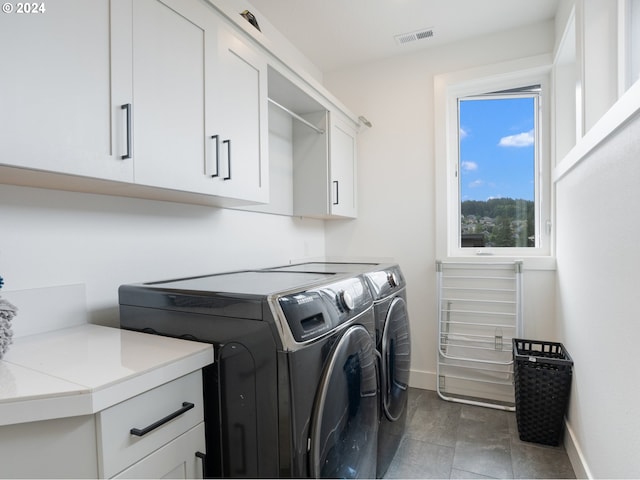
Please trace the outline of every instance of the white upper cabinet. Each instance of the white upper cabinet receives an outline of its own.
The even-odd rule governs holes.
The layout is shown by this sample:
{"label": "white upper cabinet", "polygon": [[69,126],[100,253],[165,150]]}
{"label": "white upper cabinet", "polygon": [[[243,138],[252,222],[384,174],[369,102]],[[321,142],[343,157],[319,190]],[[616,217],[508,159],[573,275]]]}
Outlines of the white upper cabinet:
{"label": "white upper cabinet", "polygon": [[351,217],[357,217],[357,212],[356,198],[357,186],[356,166],[357,162],[356,147],[356,129],[346,121],[339,119],[336,114],[330,114],[329,165],[331,181],[331,197],[330,212],[332,216]]}
{"label": "white upper cabinet", "polygon": [[[295,76],[279,71],[274,68],[269,68],[268,90],[272,108],[292,117],[291,135],[287,137],[291,145],[293,196],[293,215],[328,219],[333,218],[355,218],[357,214],[356,166],[357,162],[356,142],[357,124],[354,120],[343,114],[311,91],[296,83]],[[283,141],[284,137],[280,132],[279,139]],[[278,153],[286,154],[281,147]]]}
{"label": "white upper cabinet", "polygon": [[208,19],[193,1],[182,1],[136,0],[132,2],[131,19],[124,17],[123,22],[131,22],[133,26],[132,49],[133,69],[133,93],[131,103],[132,117],[131,142],[134,165],[134,181],[139,184],[196,192],[206,193],[211,181],[205,174],[205,65],[208,60],[205,51],[210,34]]}
{"label": "white upper cabinet", "polygon": [[[61,0],[45,5],[43,13],[0,15],[0,36],[3,73],[0,77],[0,166],[19,168],[4,172],[5,181],[103,193],[118,192],[133,196],[224,205],[268,201],[266,58],[223,19],[208,3],[197,0]],[[34,170],[69,175],[64,179],[26,173]],[[87,179],[113,180],[123,183],[115,187]]]}
{"label": "white upper cabinet", "polygon": [[124,16],[120,21],[124,23],[131,21],[133,27],[132,45],[133,77],[131,146],[134,163],[134,183],[255,202],[268,201],[268,185],[265,177],[268,172],[268,161],[265,153],[267,140],[266,107],[266,61],[231,31],[205,4],[192,0],[137,0],[132,3],[131,20]]}
{"label": "white upper cabinet", "polygon": [[[204,0],[56,0],[29,14],[3,13],[0,17],[0,53],[2,60],[0,107],[0,182],[31,186],[230,207],[253,206],[259,211],[326,218],[356,217],[356,134],[358,123],[327,91],[291,66],[283,64],[277,51],[258,33],[245,31],[245,22],[230,5]],[[285,143],[278,137],[272,178],[269,163],[269,107],[294,118]],[[299,120],[306,118],[315,128]]]}
{"label": "white upper cabinet", "polygon": [[267,76],[267,63],[265,58],[243,38],[229,27],[220,22],[217,31],[217,62],[211,65],[207,79],[207,128],[207,140],[212,152],[208,173],[215,176],[212,188],[213,193],[226,197],[243,199],[258,202],[267,202],[269,198]]}
{"label": "white upper cabinet", "polygon": [[110,0],[81,1],[73,0],[57,0],[41,3],[45,10],[27,14],[3,13],[0,17],[0,57],[3,63],[0,84],[0,164],[114,180],[132,181],[132,162],[122,158],[125,148],[123,135],[127,114],[120,109],[118,94],[111,91],[111,75],[119,75],[118,66],[111,64]]}
{"label": "white upper cabinet", "polygon": [[[356,129],[347,121],[340,118],[335,112],[323,111],[304,114],[300,117],[307,122],[294,121],[292,138],[293,164],[293,209],[294,215],[322,218],[353,218],[357,216],[356,193]],[[310,128],[312,124],[316,129]]]}

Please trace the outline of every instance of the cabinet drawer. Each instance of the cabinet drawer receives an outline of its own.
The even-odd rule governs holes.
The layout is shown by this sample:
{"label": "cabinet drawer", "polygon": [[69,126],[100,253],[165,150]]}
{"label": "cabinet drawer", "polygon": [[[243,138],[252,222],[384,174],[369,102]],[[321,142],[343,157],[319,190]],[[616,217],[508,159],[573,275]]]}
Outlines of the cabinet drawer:
{"label": "cabinet drawer", "polygon": [[[120,403],[97,414],[100,471],[102,476],[106,478],[113,476],[187,431],[203,421],[203,397],[201,372],[197,371]],[[131,433],[132,429],[140,429],[139,436]],[[160,421],[175,414],[175,417],[164,422]],[[157,428],[150,428],[157,424]]]}

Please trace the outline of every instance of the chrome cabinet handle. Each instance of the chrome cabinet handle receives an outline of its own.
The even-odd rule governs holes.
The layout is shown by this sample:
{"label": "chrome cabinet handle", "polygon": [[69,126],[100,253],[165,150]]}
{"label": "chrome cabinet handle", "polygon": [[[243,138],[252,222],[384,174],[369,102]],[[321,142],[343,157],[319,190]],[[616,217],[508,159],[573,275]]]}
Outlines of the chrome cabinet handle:
{"label": "chrome cabinet handle", "polygon": [[182,408],[163,418],[153,423],[142,429],[134,428],[130,429],[130,434],[141,437],[145,435],[155,429],[167,423],[173,419],[183,414],[196,406],[192,403],[188,402],[182,402]]}
{"label": "chrome cabinet handle", "polygon": [[211,139],[215,140],[215,157],[216,155],[215,162],[215,173],[210,175],[212,176],[210,177],[218,177],[219,175],[219,137],[218,135],[214,135],[210,137],[212,138]]}
{"label": "chrome cabinet handle", "polygon": [[335,200],[333,203],[333,205],[338,205],[339,203],[339,181],[335,180],[337,181],[333,181],[333,183],[335,186]]}
{"label": "chrome cabinet handle", "polygon": [[223,177],[223,180],[230,180],[231,178],[231,141],[232,140],[228,139],[222,142],[227,144],[227,161],[228,171],[227,176]]}
{"label": "chrome cabinet handle", "polygon": [[126,154],[121,156],[121,159],[127,159],[131,158],[131,130],[132,126],[131,121],[131,113],[132,107],[131,103],[121,105],[121,109],[126,111]]}

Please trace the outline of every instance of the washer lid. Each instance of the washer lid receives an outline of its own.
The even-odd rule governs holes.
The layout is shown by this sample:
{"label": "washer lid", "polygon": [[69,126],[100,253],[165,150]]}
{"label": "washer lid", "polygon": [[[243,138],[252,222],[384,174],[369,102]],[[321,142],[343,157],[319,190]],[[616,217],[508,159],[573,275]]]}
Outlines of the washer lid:
{"label": "washer lid", "polygon": [[375,263],[326,262],[309,262],[305,263],[296,264],[273,268],[268,270],[275,271],[304,272],[327,273],[361,273],[372,270],[381,264]]}
{"label": "washer lid", "polygon": [[333,280],[334,274],[319,274],[288,272],[242,271],[235,272],[137,284],[123,285],[119,287],[119,304],[123,305],[233,317],[260,320],[264,319],[263,302],[271,296],[293,291],[300,291]]}
{"label": "washer lid", "polygon": [[211,275],[157,282],[145,283],[145,287],[205,294],[209,293],[251,295],[265,296],[303,288],[331,278],[336,274],[327,273],[288,272],[272,271],[242,271],[237,272]]}

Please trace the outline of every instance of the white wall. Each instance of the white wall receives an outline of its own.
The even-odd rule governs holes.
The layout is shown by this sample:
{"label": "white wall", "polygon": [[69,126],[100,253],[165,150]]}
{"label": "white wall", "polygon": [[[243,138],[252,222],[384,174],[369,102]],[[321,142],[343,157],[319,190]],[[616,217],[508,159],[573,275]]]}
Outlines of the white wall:
{"label": "white wall", "polygon": [[[303,77],[320,82],[322,81],[322,72],[291,43],[287,38],[282,35],[256,7],[248,0],[206,0],[241,28],[250,36],[254,38],[268,50],[286,64],[294,64],[304,72]],[[260,27],[260,31],[257,30],[246,21],[239,13],[246,9],[254,14]]]}
{"label": "white wall", "polygon": [[[359,215],[357,220],[326,222],[327,255],[383,256],[396,258],[408,281],[408,303],[413,340],[411,385],[435,389],[437,330],[435,296],[435,238],[440,232],[435,231],[434,87],[433,80],[435,75],[551,52],[554,45],[554,24],[550,22],[507,32],[501,32],[463,42],[325,74],[325,85],[354,112],[365,115],[374,126],[359,133],[358,141],[358,189]],[[524,333],[547,338],[553,335],[554,272],[536,271],[525,273],[525,320],[528,330]]]}
{"label": "white wall", "polygon": [[637,185],[640,180],[640,119],[636,116],[630,123],[598,147],[557,182],[557,316],[563,342],[575,362],[568,421],[574,440],[580,447],[587,473],[594,478],[640,478],[640,417],[638,410],[640,387],[638,380],[637,359],[640,330],[637,283],[640,254],[638,248],[640,233],[640,190]]}
{"label": "white wall", "polygon": [[[324,225],[322,221],[163,202],[0,185],[0,274],[6,281],[1,294],[10,300],[10,291],[61,285],[84,284],[89,317],[92,322],[113,326],[118,326],[118,308],[117,288],[121,284],[211,273],[243,268],[255,268],[287,263],[289,259],[324,255]],[[13,323],[21,321],[19,312]]]}

